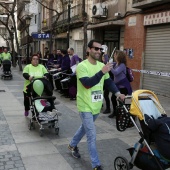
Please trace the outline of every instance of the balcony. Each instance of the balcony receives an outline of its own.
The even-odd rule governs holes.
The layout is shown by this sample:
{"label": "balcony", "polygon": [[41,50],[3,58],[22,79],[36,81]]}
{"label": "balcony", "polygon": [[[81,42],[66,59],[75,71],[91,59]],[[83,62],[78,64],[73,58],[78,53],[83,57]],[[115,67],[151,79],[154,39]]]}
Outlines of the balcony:
{"label": "balcony", "polygon": [[[82,17],[82,4],[78,4],[80,5],[77,5],[73,7],[71,7],[70,12],[70,25],[77,23],[81,23],[83,22]],[[56,24],[56,16],[53,16],[52,18],[52,22],[53,26],[57,25],[57,27],[59,27],[64,25],[68,25],[68,10],[65,10],[61,16],[59,18]]]}
{"label": "balcony", "polygon": [[170,0],[133,0],[132,3],[132,7],[135,8],[142,9],[150,7],[153,7],[163,4],[170,2]]}

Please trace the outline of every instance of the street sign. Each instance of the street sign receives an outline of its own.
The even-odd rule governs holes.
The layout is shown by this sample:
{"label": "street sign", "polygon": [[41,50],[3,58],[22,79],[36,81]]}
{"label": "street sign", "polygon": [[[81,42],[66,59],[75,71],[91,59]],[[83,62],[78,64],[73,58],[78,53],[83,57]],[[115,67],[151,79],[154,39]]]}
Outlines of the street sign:
{"label": "street sign", "polygon": [[32,37],[35,39],[49,39],[50,38],[50,34],[48,33],[32,33]]}

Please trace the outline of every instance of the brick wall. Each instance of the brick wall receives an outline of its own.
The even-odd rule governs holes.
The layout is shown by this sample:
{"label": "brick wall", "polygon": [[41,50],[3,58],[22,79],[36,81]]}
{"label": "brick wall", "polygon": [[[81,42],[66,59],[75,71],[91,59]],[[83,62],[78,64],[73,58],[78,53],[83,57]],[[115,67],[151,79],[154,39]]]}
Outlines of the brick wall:
{"label": "brick wall", "polygon": [[[128,57],[127,64],[130,68],[138,69],[141,69],[142,67],[143,55],[145,43],[145,29],[143,25],[143,16],[142,14],[138,14],[136,15],[127,17],[126,20],[124,36],[124,49],[131,48],[134,50],[134,58],[131,59],[129,58]],[[131,83],[132,85],[133,90],[136,90],[140,88],[140,73],[134,72],[134,74],[135,80]],[[136,17],[136,24],[133,25],[135,26],[129,26],[129,18],[132,17]]]}

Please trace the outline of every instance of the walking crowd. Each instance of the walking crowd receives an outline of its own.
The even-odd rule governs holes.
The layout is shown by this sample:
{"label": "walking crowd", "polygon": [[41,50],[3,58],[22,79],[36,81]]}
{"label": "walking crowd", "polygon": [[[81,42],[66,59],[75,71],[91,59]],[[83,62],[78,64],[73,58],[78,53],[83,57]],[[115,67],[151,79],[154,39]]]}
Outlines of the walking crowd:
{"label": "walking crowd", "polygon": [[[108,118],[113,118],[116,114],[117,99],[124,101],[125,95],[133,93],[130,84],[130,83],[126,77],[126,56],[124,52],[117,50],[114,55],[114,62],[109,62],[109,58],[106,51],[104,51],[100,42],[96,40],[91,40],[88,44],[87,55],[87,59],[83,60],[75,53],[73,48],[69,48],[65,50],[58,49],[50,54],[47,47],[43,59],[41,53],[33,54],[31,60],[31,64],[26,65],[23,71],[23,76],[25,79],[23,94],[24,92],[24,102],[25,110],[24,115],[27,116],[29,115],[29,98],[28,89],[29,85],[33,79],[38,78],[44,78],[49,80],[51,84],[52,88],[58,90],[63,96],[68,97],[72,100],[76,99],[78,109],[82,123],[80,127],[75,134],[67,147],[75,158],[80,158],[79,150],[77,146],[85,134],[86,134],[89,153],[91,160],[93,170],[102,170],[101,162],[100,162],[96,146],[96,131],[94,123],[98,116],[101,110],[103,103],[103,97],[106,102],[106,110],[102,113],[106,114],[111,112],[109,93],[112,92],[111,102],[112,100],[113,109],[112,113]],[[99,61],[101,57],[103,59]],[[74,70],[76,66],[76,71]]]}

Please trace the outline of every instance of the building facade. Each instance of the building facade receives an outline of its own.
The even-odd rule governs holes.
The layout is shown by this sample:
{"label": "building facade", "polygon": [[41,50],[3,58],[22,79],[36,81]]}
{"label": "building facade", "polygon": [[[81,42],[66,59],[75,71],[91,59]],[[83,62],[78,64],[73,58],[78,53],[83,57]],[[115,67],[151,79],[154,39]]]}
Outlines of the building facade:
{"label": "building facade", "polygon": [[124,37],[124,49],[131,49],[131,56],[129,55],[128,65],[132,68],[139,70],[146,70],[141,73],[137,72],[134,72],[135,76],[135,80],[132,84],[134,89],[142,88],[143,89],[148,89],[162,95],[170,96],[170,91],[167,87],[169,86],[170,60],[170,1],[168,0],[134,0],[129,3],[129,5],[131,4],[133,8],[137,9],[136,14],[132,14],[126,17]]}
{"label": "building facade", "polygon": [[[19,52],[21,56],[25,56],[26,57],[29,52],[29,56],[38,51],[39,51],[39,41],[35,39],[32,38],[32,33],[37,33],[40,28],[39,27],[40,16],[39,13],[39,3],[35,0],[31,0],[26,2],[22,1],[18,1],[18,9],[17,13],[18,17],[17,23],[18,27],[20,44],[20,52]],[[26,18],[29,17],[30,17],[30,22],[28,26],[26,23]]]}

